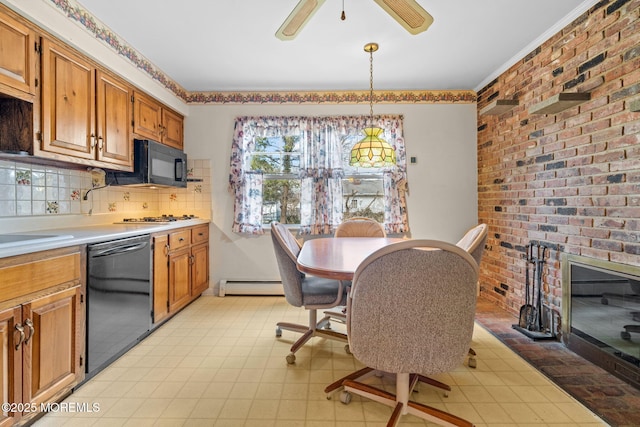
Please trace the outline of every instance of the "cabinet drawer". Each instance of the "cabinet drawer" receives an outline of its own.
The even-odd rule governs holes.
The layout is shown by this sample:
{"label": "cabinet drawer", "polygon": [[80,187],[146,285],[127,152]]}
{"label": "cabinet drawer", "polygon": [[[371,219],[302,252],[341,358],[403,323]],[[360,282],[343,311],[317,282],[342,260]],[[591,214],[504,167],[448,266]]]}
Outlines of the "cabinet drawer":
{"label": "cabinet drawer", "polygon": [[7,260],[0,265],[0,301],[3,301],[41,291],[47,288],[68,283],[81,283],[81,256],[77,248],[72,248],[40,252],[30,255],[18,256]]}
{"label": "cabinet drawer", "polygon": [[208,225],[201,225],[203,226],[198,226],[193,228],[192,230],[192,234],[191,238],[192,244],[197,244],[208,240],[209,234]]}
{"label": "cabinet drawer", "polygon": [[190,230],[181,230],[179,231],[173,232],[169,234],[169,246],[171,251],[177,250],[189,246],[191,241]]}

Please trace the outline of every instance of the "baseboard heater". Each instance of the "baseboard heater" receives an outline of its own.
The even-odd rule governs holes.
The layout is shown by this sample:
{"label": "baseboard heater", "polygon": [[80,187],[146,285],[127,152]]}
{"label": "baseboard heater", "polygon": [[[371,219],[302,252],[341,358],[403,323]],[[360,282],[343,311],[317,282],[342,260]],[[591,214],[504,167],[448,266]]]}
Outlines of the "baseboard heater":
{"label": "baseboard heater", "polygon": [[281,281],[275,280],[255,281],[257,280],[220,280],[219,292],[219,296],[223,297],[226,295],[284,295],[283,287]]}

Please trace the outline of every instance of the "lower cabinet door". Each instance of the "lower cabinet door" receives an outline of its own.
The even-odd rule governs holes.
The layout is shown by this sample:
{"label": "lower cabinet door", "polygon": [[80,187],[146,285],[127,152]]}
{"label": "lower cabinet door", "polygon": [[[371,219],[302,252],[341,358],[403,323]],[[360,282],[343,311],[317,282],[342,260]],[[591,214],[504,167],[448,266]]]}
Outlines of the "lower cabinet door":
{"label": "lower cabinet door", "polygon": [[[22,329],[21,320],[21,307],[17,306],[0,312],[0,401],[3,403],[14,404],[18,404],[22,402],[22,349],[18,346],[21,340],[19,330]],[[3,427],[13,425],[21,417],[21,413],[17,411],[18,407],[17,405],[12,408],[3,408],[0,412],[0,426]]]}
{"label": "lower cabinet door", "polygon": [[202,244],[204,245],[193,246],[191,250],[193,262],[192,263],[192,297],[194,298],[203,293],[209,286],[209,257],[208,244]]}
{"label": "lower cabinet door", "polygon": [[39,405],[47,401],[82,378],[79,349],[81,349],[80,336],[82,315],[80,309],[80,285],[32,301],[27,304],[23,305],[22,320],[27,336],[23,345],[23,401]]}
{"label": "lower cabinet door", "polygon": [[169,254],[169,311],[173,312],[187,305],[190,301],[190,273],[191,261],[189,248]]}
{"label": "lower cabinet door", "polygon": [[168,257],[168,234],[161,234],[153,237],[153,303],[153,323],[157,324],[169,316],[169,280]]}

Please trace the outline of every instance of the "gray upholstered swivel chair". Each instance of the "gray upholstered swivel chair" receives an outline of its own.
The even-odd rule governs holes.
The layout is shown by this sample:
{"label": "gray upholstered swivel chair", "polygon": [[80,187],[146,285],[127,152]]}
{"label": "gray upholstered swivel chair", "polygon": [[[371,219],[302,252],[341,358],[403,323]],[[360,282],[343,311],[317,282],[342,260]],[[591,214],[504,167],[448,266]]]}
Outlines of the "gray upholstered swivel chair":
{"label": "gray upholstered swivel chair", "polygon": [[[469,229],[464,235],[456,244],[459,247],[467,251],[474,259],[479,266],[483,255],[488,234],[488,228],[486,224],[480,224]],[[469,352],[468,366],[475,369],[477,366],[476,353],[474,349],[470,347]],[[479,295],[479,282],[477,285],[477,292]]]}
{"label": "gray upholstered swivel chair", "polygon": [[[386,237],[386,233],[383,225],[373,219],[366,217],[352,217],[339,224],[334,234],[335,238],[352,237]],[[346,322],[346,307],[337,307],[331,310],[324,311],[325,315],[343,323]],[[350,286],[350,282],[346,284]]]}
{"label": "gray upholstered swivel chair", "polygon": [[383,225],[370,218],[364,217],[354,217],[346,220],[337,226],[334,236],[337,237],[386,237],[386,233]]}
{"label": "gray upholstered swivel chair", "polygon": [[[396,425],[401,415],[408,413],[442,425],[471,426],[468,421],[438,409],[408,399],[416,383],[429,375],[448,372],[458,367],[463,361],[468,351],[473,331],[476,300],[477,264],[470,254],[453,244],[430,240],[408,240],[392,244],[375,252],[361,263],[355,274],[348,302],[347,323],[350,349],[354,356],[368,367],[342,379],[341,384],[344,389],[341,397],[342,403],[349,403],[352,392],[394,408],[388,426]],[[396,394],[373,387],[361,379],[372,370],[396,374]]]}
{"label": "gray upholstered swivel chair", "polygon": [[464,235],[456,244],[458,246],[470,253],[478,265],[480,264],[488,235],[488,228],[486,224],[480,224],[469,229]]}
{"label": "gray upholstered swivel chair", "polygon": [[346,287],[339,281],[315,277],[304,274],[297,270],[296,260],[301,248],[297,240],[285,226],[275,221],[271,225],[271,234],[286,301],[296,307],[303,307],[309,311],[309,325],[302,325],[285,322],[277,322],[276,336],[280,337],[283,329],[304,334],[291,346],[291,353],[285,358],[289,364],[295,363],[295,352],[314,336],[321,336],[326,338],[340,340],[346,342],[347,338],[345,334],[329,329],[330,323],[330,316],[325,316],[318,322],[317,317],[317,310],[344,305],[346,301]]}

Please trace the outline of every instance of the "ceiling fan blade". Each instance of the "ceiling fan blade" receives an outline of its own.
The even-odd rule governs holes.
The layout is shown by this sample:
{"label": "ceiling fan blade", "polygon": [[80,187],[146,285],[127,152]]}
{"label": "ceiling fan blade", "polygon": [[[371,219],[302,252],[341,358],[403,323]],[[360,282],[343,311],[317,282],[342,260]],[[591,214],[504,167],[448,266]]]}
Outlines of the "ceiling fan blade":
{"label": "ceiling fan blade", "polygon": [[300,0],[293,10],[280,27],[275,33],[276,37],[282,40],[291,40],[296,37],[307,22],[326,0]]}
{"label": "ceiling fan blade", "polygon": [[373,0],[380,6],[409,32],[414,35],[424,31],[433,23],[433,17],[414,0]]}

